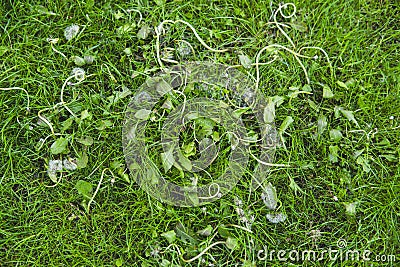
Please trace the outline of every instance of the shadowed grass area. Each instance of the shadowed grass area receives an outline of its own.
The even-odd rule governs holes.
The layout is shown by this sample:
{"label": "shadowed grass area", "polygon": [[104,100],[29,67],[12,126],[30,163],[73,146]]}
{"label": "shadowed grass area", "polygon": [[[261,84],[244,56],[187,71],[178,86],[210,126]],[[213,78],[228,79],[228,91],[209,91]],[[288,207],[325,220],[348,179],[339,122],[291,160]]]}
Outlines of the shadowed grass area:
{"label": "shadowed grass area", "polygon": [[[164,20],[182,19],[190,23],[207,44],[216,49],[231,48],[228,53],[214,53],[205,49],[184,24],[169,25],[161,39],[161,46],[175,48],[170,57],[178,61],[207,60],[230,65],[241,65],[238,55],[246,55],[254,62],[257,54],[264,46],[274,43],[290,47],[290,43],[271,22],[279,3],[266,1],[145,1],[108,3],[104,1],[57,1],[53,3],[29,1],[2,1],[0,7],[0,88],[20,87],[29,91],[30,109],[27,113],[27,96],[22,90],[0,91],[0,266],[284,266],[396,266],[400,259],[399,208],[400,178],[400,33],[399,29],[400,7],[393,1],[295,1],[297,12],[295,17],[287,19],[277,16],[278,21],[293,26],[285,29],[297,48],[318,45],[328,53],[333,69],[332,73],[323,54],[315,50],[302,51],[304,55],[319,58],[302,60],[310,79],[311,94],[292,93],[303,89],[306,81],[303,71],[292,55],[281,51],[275,52],[278,60],[270,65],[260,66],[260,89],[267,97],[282,96],[283,104],[276,105],[275,123],[278,129],[289,115],[294,121],[283,133],[284,145],[277,148],[275,163],[287,164],[291,167],[272,167],[267,179],[276,189],[281,206],[278,210],[288,216],[284,222],[273,224],[266,217],[269,211],[261,198],[262,190],[250,191],[252,165],[246,169],[247,173],[230,194],[203,207],[184,208],[165,205],[149,197],[127,174],[122,147],[122,128],[125,109],[135,91],[146,79],[159,71],[156,56],[154,27]],[[336,249],[339,238],[347,241],[347,246],[341,250],[371,251],[369,262],[338,260],[278,261],[277,250],[321,250]],[[59,105],[62,85],[76,66],[73,57],[93,56],[93,63],[81,66],[86,72],[86,80],[75,86],[67,85],[63,93],[66,105],[78,118],[73,117],[67,109]],[[58,172],[59,183],[53,183],[47,172],[49,160],[68,159],[77,160],[78,170]],[[79,180],[90,182],[93,195],[104,168],[110,168],[114,175],[107,171],[88,213],[85,209],[89,199],[78,192],[76,185]],[[81,26],[78,35],[67,42],[63,30],[72,24]],[[52,145],[60,136],[69,141],[60,154],[54,153]],[[196,54],[175,52],[184,44],[176,40],[185,40],[191,44]],[[50,129],[36,114],[43,109],[49,109],[42,113],[58,135],[53,137]],[[188,263],[183,260],[193,258],[216,241],[226,241],[207,250],[200,258]],[[159,136],[155,123],[146,134],[150,143]],[[394,255],[397,262],[377,262],[377,255]],[[209,225],[212,232],[208,236],[196,233]],[[136,35],[145,24],[149,26],[147,36]],[[330,99],[322,94],[327,85],[334,94]],[[275,253],[272,259],[261,259],[266,250]],[[256,78],[255,67],[241,70]],[[259,62],[267,62],[271,56],[263,52]],[[250,233],[245,221],[254,216]],[[192,141],[190,131],[180,135]],[[52,46],[47,38],[60,38]],[[235,198],[240,198],[242,205],[235,204]],[[290,6],[283,14],[291,14]]]}

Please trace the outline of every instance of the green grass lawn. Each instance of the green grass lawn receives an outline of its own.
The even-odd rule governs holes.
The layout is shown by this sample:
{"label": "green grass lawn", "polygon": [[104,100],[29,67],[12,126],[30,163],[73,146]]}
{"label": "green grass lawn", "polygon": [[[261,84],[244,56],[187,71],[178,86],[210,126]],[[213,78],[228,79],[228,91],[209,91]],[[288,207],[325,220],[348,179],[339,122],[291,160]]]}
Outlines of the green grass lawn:
{"label": "green grass lawn", "polygon": [[[280,1],[227,0],[223,1],[117,1],[113,3],[90,0],[45,2],[1,0],[0,5],[0,228],[0,266],[399,266],[400,250],[400,6],[396,1],[373,0],[325,1],[296,1],[296,15],[291,17],[292,5],[275,15],[287,38],[272,21]],[[204,47],[186,24],[165,24],[160,40],[162,64],[166,67],[185,61],[208,61],[233,66],[252,79],[256,78],[256,56],[263,47],[272,44],[284,46],[308,58],[300,58],[306,72],[291,53],[283,49],[269,49],[260,55],[260,64],[275,58],[273,63],[259,66],[260,76],[259,89],[275,108],[274,123],[282,136],[276,149],[274,164],[265,178],[264,188],[251,189],[252,173],[257,162],[252,158],[244,168],[245,174],[233,190],[218,200],[199,207],[178,207],[160,203],[142,190],[126,167],[122,143],[122,131],[126,108],[140,85],[160,71],[155,27],[165,20],[183,20],[190,23],[207,45],[227,52],[214,52]],[[162,173],[160,130],[166,118],[161,115],[146,126],[146,149]],[[301,252],[309,250],[319,252],[330,249],[345,252],[360,251],[360,260],[343,259],[301,260]],[[189,124],[181,136],[181,144],[189,155],[196,138],[193,133],[206,129]],[[203,92],[198,84],[185,90],[186,97],[203,96],[226,100],[226,95],[215,90]],[[230,152],[228,147],[219,153],[217,164],[211,168],[211,179],[224,171]],[[264,202],[270,184],[276,189],[278,206],[271,211]],[[173,166],[167,173],[175,183],[184,183],[188,173]],[[300,260],[281,261],[276,253],[280,250],[300,252]],[[221,135],[220,143],[229,143],[222,127],[214,126],[212,136]],[[71,74],[78,66],[85,71],[84,79],[78,82]],[[65,35],[65,28],[78,24],[79,31]],[[271,223],[271,213],[283,216],[283,222]],[[65,164],[62,171],[49,171],[49,165]],[[174,94],[174,106],[185,100],[182,95]],[[324,48],[330,60],[318,49],[300,49],[310,46]],[[361,261],[362,253],[368,249],[370,261]],[[245,125],[251,127],[251,113]],[[338,249],[338,240],[347,244]],[[250,130],[256,137],[257,127]]]}

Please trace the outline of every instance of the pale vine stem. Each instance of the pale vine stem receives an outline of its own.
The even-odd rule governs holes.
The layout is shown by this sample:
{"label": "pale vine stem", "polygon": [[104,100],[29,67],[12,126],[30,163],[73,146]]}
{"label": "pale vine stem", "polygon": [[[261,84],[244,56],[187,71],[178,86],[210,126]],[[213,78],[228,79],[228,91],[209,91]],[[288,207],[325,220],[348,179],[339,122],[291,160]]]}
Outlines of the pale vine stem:
{"label": "pale vine stem", "polygon": [[199,36],[195,28],[189,23],[185,21],[181,20],[175,20],[177,21],[169,20],[164,20],[164,21],[160,23],[156,28],[155,26],[156,38],[156,51],[158,64],[160,65],[161,69],[165,69],[164,68],[160,54],[160,40],[161,32],[162,30],[164,34],[164,30],[163,26],[168,23],[173,24],[180,23],[184,24],[190,28],[198,40],[207,50],[218,53],[221,53],[229,51],[229,49],[224,49],[220,50],[212,48],[205,43],[203,39]]}
{"label": "pale vine stem", "polygon": [[250,233],[252,233],[254,232],[250,229],[246,228],[246,227],[234,224],[227,224],[224,226],[229,227],[233,227],[246,231]]}
{"label": "pale vine stem", "polygon": [[[220,192],[220,188],[219,184],[215,183],[211,183],[209,187],[208,186],[208,191],[210,192],[208,192],[210,196],[206,197],[197,197],[200,199],[205,199],[203,200],[212,199],[218,196]],[[216,185],[217,187],[217,192],[213,195],[211,195],[211,187],[212,185]]]}
{"label": "pale vine stem", "polygon": [[[197,255],[192,258],[188,259],[187,260],[183,258],[183,254],[181,252],[179,248],[176,244],[171,244],[168,246],[161,252],[162,254],[166,252],[170,247],[174,247],[176,250],[176,251],[181,258],[183,262],[189,263],[194,261],[198,259],[206,253],[211,248],[220,244],[225,244],[226,246],[226,241],[217,241],[208,246],[204,249]],[[227,227],[233,227],[252,233],[252,231],[251,230],[241,226],[233,224],[228,224]],[[209,242],[214,239],[214,238],[217,234],[217,232],[210,238]]]}
{"label": "pale vine stem", "polygon": [[130,12],[134,11],[132,12],[135,12],[139,14],[139,20],[137,24],[140,25],[141,22],[143,17],[141,12],[139,10],[135,9],[127,9],[129,10],[125,10],[130,13]]}
{"label": "pale vine stem", "polygon": [[[199,254],[192,258],[187,260],[183,258],[183,254],[181,252],[179,248],[176,244],[171,244],[165,248],[162,252],[159,252],[162,254],[166,252],[170,247],[174,247],[176,250],[182,261],[189,263],[194,261],[198,259],[203,255],[206,254],[207,251],[213,247],[218,245],[221,244],[226,244],[226,242],[224,241],[218,241],[213,243],[201,251]],[[215,237],[217,233],[215,233],[210,239],[210,241]]]}
{"label": "pale vine stem", "polygon": [[218,241],[213,243],[207,247],[197,255],[194,257],[188,260],[186,260],[182,257],[181,256],[182,261],[189,263],[194,261],[198,259],[210,249],[215,246],[221,244],[226,244],[226,242],[224,241]]}
{"label": "pale vine stem", "polygon": [[[295,50],[296,47],[293,41],[292,40],[283,29],[282,29],[277,21],[276,16],[278,12],[279,12],[282,17],[287,19],[292,17],[295,16],[296,10],[296,5],[292,3],[287,3],[283,4],[280,4],[278,8],[275,12],[273,16],[274,23],[277,27],[279,30],[291,44]],[[293,11],[289,15],[285,15],[282,11],[283,8],[286,8],[285,9],[290,6],[293,7]]]}
{"label": "pale vine stem", "polygon": [[55,48],[54,46],[58,41],[60,39],[56,38],[47,38],[47,40],[50,44],[53,51],[60,55],[65,59],[68,61],[68,60],[67,56]]}
{"label": "pale vine stem", "polygon": [[89,201],[87,205],[87,212],[88,214],[90,210],[90,206],[98,192],[100,188],[103,181],[105,171],[107,171],[108,170],[114,178],[114,175],[112,171],[108,168],[106,168],[102,170],[101,177],[95,191]]}
{"label": "pale vine stem", "polygon": [[[283,23],[279,23],[277,20],[277,14],[279,13],[282,17],[287,19],[295,16],[296,12],[296,5],[292,3],[286,3],[284,4],[280,4],[278,8],[273,15],[273,22],[266,23],[266,25],[275,25],[284,37],[286,38],[293,48],[294,49],[290,49],[284,46],[276,44],[267,45],[258,52],[256,58],[255,63],[250,65],[256,66],[256,89],[258,89],[260,81],[260,73],[259,66],[264,65],[270,64],[276,60],[276,58],[266,63],[261,63],[259,62],[261,54],[266,50],[273,48],[282,49],[292,54],[304,72],[307,83],[310,84],[310,80],[306,68],[299,58],[305,58],[310,59],[316,57],[311,57],[300,54],[305,49],[313,49],[321,51],[324,55],[327,60],[330,70],[332,77],[334,74],[333,69],[328,55],[325,50],[319,47],[311,46],[300,48],[296,53],[296,46],[293,41],[288,35],[282,27],[291,27]],[[198,40],[207,50],[220,53],[229,51],[231,49],[225,49],[219,50],[212,48],[206,44],[202,38],[198,34],[194,27],[189,23],[185,21],[181,20],[171,21],[173,20],[166,20],[161,22],[158,27],[155,27],[156,37],[156,48],[157,60],[159,65],[161,69],[165,69],[162,61],[173,63],[178,63],[174,60],[161,58],[160,53],[160,39],[161,33],[164,33],[163,25],[169,23],[171,24],[182,23],[186,25],[191,29],[195,36]],[[291,7],[292,7],[293,9],[291,13],[286,16],[282,10]],[[193,52],[194,52],[193,47],[189,44]],[[237,67],[236,65],[231,67]]]}
{"label": "pale vine stem", "polygon": [[[72,116],[77,117],[72,110],[67,107],[66,102],[65,102],[63,97],[64,95],[64,91],[67,84],[70,85],[77,85],[81,83],[85,79],[85,75],[82,73],[77,72],[73,75],[68,77],[63,84],[61,89],[60,98],[60,102],[56,104],[52,107],[43,109],[38,112],[38,116],[42,121],[48,125],[50,129],[53,136],[55,136],[55,134],[54,129],[52,125],[45,117],[40,114],[43,112],[49,110],[54,109],[60,105],[64,107]],[[69,84],[69,80],[73,79],[71,78],[75,78],[78,82],[73,84]]]}

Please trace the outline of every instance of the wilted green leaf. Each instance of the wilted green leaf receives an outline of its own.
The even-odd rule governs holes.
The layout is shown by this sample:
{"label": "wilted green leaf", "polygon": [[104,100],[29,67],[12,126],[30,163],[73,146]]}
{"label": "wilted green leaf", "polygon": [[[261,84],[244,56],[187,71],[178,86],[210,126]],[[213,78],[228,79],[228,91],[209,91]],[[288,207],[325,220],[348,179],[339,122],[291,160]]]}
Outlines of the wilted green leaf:
{"label": "wilted green leaf", "polygon": [[299,87],[291,86],[290,88],[289,86],[289,91],[287,95],[290,98],[295,98],[299,95],[300,91],[300,88]]}
{"label": "wilted green leaf", "polygon": [[190,200],[193,205],[194,206],[198,206],[200,201],[199,197],[197,192],[197,187],[192,187],[196,189],[196,190],[192,191],[186,192],[186,195]]}
{"label": "wilted green leaf", "polygon": [[170,230],[170,231],[162,233],[161,236],[163,236],[169,243],[173,243],[174,242],[176,238],[176,234],[174,230]]}
{"label": "wilted green leaf", "polygon": [[60,154],[67,150],[66,149],[68,144],[68,140],[62,137],[60,137],[52,144],[50,148],[50,152],[53,154]]}
{"label": "wilted green leaf", "polygon": [[231,236],[231,235],[228,228],[224,227],[226,226],[222,224],[218,226],[218,230],[217,230],[219,235],[223,238],[227,238]]}
{"label": "wilted green leaf", "polygon": [[151,185],[156,185],[160,182],[158,178],[158,177],[153,169],[154,168],[148,168],[146,174],[145,180],[148,182],[150,182]]}
{"label": "wilted green leaf", "polygon": [[251,109],[249,108],[240,108],[238,109],[237,109],[232,112],[232,116],[235,118],[240,118],[242,114],[243,114],[249,110]]}
{"label": "wilted green leaf", "polygon": [[72,56],[71,59],[75,64],[76,65],[78,66],[82,66],[86,64],[86,62],[82,57],[76,56]]}
{"label": "wilted green leaf", "polygon": [[172,147],[169,151],[160,154],[162,162],[162,163],[165,173],[169,171],[173,165],[175,161],[174,157],[173,156],[173,151]]}
{"label": "wilted green leaf", "polygon": [[127,183],[131,183],[130,182],[129,174],[125,173],[124,174],[123,172],[122,177]]}
{"label": "wilted green leaf", "polygon": [[122,26],[117,29],[117,33],[121,35],[131,32],[135,27],[135,25],[133,24],[128,23]]}
{"label": "wilted green leaf", "polygon": [[311,93],[312,91],[312,89],[310,85],[309,84],[305,84],[302,88],[302,91]]}
{"label": "wilted green leaf", "polygon": [[56,172],[47,172],[49,176],[49,178],[50,178],[52,182],[56,183],[58,182],[58,178]]}
{"label": "wilted green leaf", "polygon": [[122,99],[132,94],[132,91],[128,88],[125,86],[123,86],[122,89],[122,91],[119,91],[115,92],[115,98],[114,103],[115,103],[121,99]]}
{"label": "wilted green leaf", "polygon": [[115,160],[110,163],[110,168],[113,170],[115,170],[123,167],[124,165],[124,164],[117,160]]}
{"label": "wilted green leaf", "polygon": [[166,0],[155,0],[156,5],[159,6],[163,6],[166,2]]}
{"label": "wilted green leaf", "polygon": [[337,146],[329,146],[329,150],[330,152],[329,157],[329,161],[333,162],[334,163],[338,162],[338,158],[339,154],[338,156],[339,147]]}
{"label": "wilted green leaf", "polygon": [[341,81],[337,81],[337,84],[341,87],[347,89],[348,89],[347,85]]}
{"label": "wilted green leaf", "polygon": [[108,108],[110,108],[110,106],[118,102],[122,99],[132,94],[132,91],[125,86],[122,87],[123,90],[121,91],[114,91],[114,95],[107,97],[108,102],[109,100]]}
{"label": "wilted green leaf", "polygon": [[157,92],[161,95],[164,95],[169,92],[173,89],[171,85],[165,81],[163,80],[162,80],[156,84],[155,88]]}
{"label": "wilted green leaf", "polygon": [[278,107],[284,102],[285,98],[281,96],[277,95],[274,96],[272,96],[271,99],[274,103],[276,108],[277,107]]}
{"label": "wilted green leaf", "polygon": [[264,109],[264,115],[263,113],[264,118],[264,122],[267,123],[272,123],[274,121],[275,117],[275,104],[272,99],[269,99],[267,104],[265,108]]}
{"label": "wilted green leaf", "polygon": [[317,125],[317,130],[318,134],[322,134],[326,128],[328,124],[326,116],[322,115],[321,114],[318,118]]}
{"label": "wilted green leaf", "polygon": [[191,112],[187,114],[186,113],[185,117],[187,120],[191,120],[199,118],[200,116],[198,112]]}
{"label": "wilted green leaf", "polygon": [[113,14],[115,19],[118,20],[124,17],[124,14],[119,10]]}
{"label": "wilted green leaf", "polygon": [[153,111],[145,109],[141,109],[137,111],[134,115],[137,119],[146,120],[147,120],[149,116],[152,112]]}
{"label": "wilted green leaf", "polygon": [[249,260],[244,260],[243,263],[242,267],[256,267],[256,264],[253,260],[253,262]]}
{"label": "wilted green leaf", "polygon": [[330,139],[336,142],[342,139],[343,136],[340,130],[336,129],[332,129],[332,131],[331,129],[329,133],[330,135]]}
{"label": "wilted green leaf", "polygon": [[353,158],[356,159],[361,155],[363,154],[361,153],[363,153],[365,149],[359,149],[361,150],[356,150],[353,155]]}
{"label": "wilted green leaf", "polygon": [[187,170],[187,171],[191,171],[192,170],[192,166],[191,161],[182,154],[180,153],[178,153],[178,158],[179,166],[180,166]]}
{"label": "wilted green leaf", "polygon": [[95,58],[94,56],[90,55],[85,55],[84,58],[85,63],[88,64],[92,64],[94,62]]}
{"label": "wilted green leaf", "polygon": [[267,207],[267,208],[271,210],[275,210],[277,206],[278,200],[277,196],[276,189],[271,183],[268,183],[264,188],[263,192],[261,195],[261,197],[264,203]]}
{"label": "wilted green leaf", "polygon": [[247,133],[247,137],[244,142],[245,142],[245,144],[253,143],[257,141],[258,139],[258,135],[255,131],[251,130],[248,132]]}
{"label": "wilted green leaf", "polygon": [[162,106],[161,107],[161,108],[166,109],[172,109],[174,106],[172,102],[168,97],[164,102]]}
{"label": "wilted green leaf", "polygon": [[86,146],[88,146],[92,145],[94,141],[92,137],[88,136],[87,136],[83,138],[78,138],[77,141],[82,144]]}
{"label": "wilted green leaf", "polygon": [[334,95],[329,86],[325,85],[323,87],[323,98],[332,98]]}
{"label": "wilted green leaf", "polygon": [[363,171],[367,173],[370,172],[371,169],[367,159],[363,156],[359,156],[356,161],[358,165],[359,164],[362,165],[363,169]]}
{"label": "wilted green leaf", "polygon": [[198,234],[202,236],[210,236],[213,230],[212,226],[211,225],[207,225],[207,227],[201,230],[197,231],[197,235]]}
{"label": "wilted green leaf", "polygon": [[382,157],[391,162],[393,162],[397,161],[397,157],[391,154],[382,154],[384,155],[379,155]]}
{"label": "wilted green leaf", "polygon": [[183,147],[183,151],[186,157],[188,157],[192,156],[196,154],[196,146],[195,142],[190,142],[184,146]]}
{"label": "wilted green leaf", "polygon": [[79,191],[77,192],[85,197],[90,198],[92,194],[92,188],[93,188],[91,183],[82,180],[78,180],[75,186],[75,188]]}
{"label": "wilted green leaf", "polygon": [[130,55],[132,55],[132,51],[131,48],[127,47],[129,48],[125,48],[123,51],[125,54],[129,56]]}
{"label": "wilted green leaf", "polygon": [[229,250],[234,250],[238,245],[238,243],[237,239],[232,237],[228,237],[226,240],[225,245],[226,243],[227,248],[231,249]]}
{"label": "wilted green leaf", "polygon": [[301,32],[307,32],[308,30],[307,24],[304,22],[298,21],[294,21],[296,22],[290,23],[290,25],[291,27]]}
{"label": "wilted green leaf", "polygon": [[211,136],[214,142],[218,142],[220,140],[220,136],[219,132],[215,131],[214,131]]}
{"label": "wilted green leaf", "polygon": [[335,106],[334,109],[334,116],[336,119],[340,117],[340,109],[343,109],[341,107],[337,106]]}
{"label": "wilted green leaf", "polygon": [[318,112],[319,112],[319,108],[317,104],[313,101],[311,99],[307,99],[307,101],[312,109]]}
{"label": "wilted green leaf", "polygon": [[196,125],[201,126],[203,128],[210,129],[208,130],[213,130],[213,127],[221,123],[220,118],[206,118],[200,117],[196,119],[195,120]]}
{"label": "wilted green leaf", "polygon": [[74,120],[73,117],[71,117],[61,123],[62,126],[61,131],[63,132],[67,130],[71,127]]}
{"label": "wilted green leaf", "polygon": [[98,122],[96,128],[98,130],[103,130],[112,126],[114,124],[109,120],[102,120]]}
{"label": "wilted green leaf", "polygon": [[36,6],[32,7],[37,13],[45,15],[56,15],[56,13],[50,11],[45,7],[41,5],[34,5]]}
{"label": "wilted green leaf", "polygon": [[88,110],[84,110],[81,112],[81,116],[80,121],[82,121],[86,119],[90,120],[89,121],[92,119],[92,115]]}
{"label": "wilted green leaf", "polygon": [[294,120],[291,116],[287,116],[283,122],[282,123],[279,129],[280,134],[281,133],[284,133],[287,129],[294,121]]}
{"label": "wilted green leaf", "polygon": [[83,152],[81,156],[77,158],[76,164],[78,169],[81,169],[86,167],[88,162],[88,157],[86,153],[87,152]]}
{"label": "wilted green leaf", "polygon": [[347,87],[351,87],[355,85],[356,84],[356,80],[353,78],[351,78],[345,82],[345,84]]}
{"label": "wilted green leaf", "polygon": [[151,27],[147,26],[149,25],[144,24],[140,29],[137,34],[137,38],[140,39],[146,39],[151,31]]}
{"label": "wilted green leaf", "polygon": [[172,263],[168,260],[164,258],[163,258],[159,264],[160,264],[160,267],[171,267],[174,266],[170,264]]}
{"label": "wilted green leaf", "polygon": [[358,123],[355,118],[353,112],[354,111],[351,111],[345,110],[341,108],[342,109],[339,109],[342,114],[350,121],[353,122],[358,128]]}
{"label": "wilted green leaf", "polygon": [[252,60],[246,55],[241,54],[240,56],[239,54],[239,60],[241,64],[244,68],[251,68]]}
{"label": "wilted green leaf", "polygon": [[382,140],[377,143],[375,143],[375,145],[385,147],[392,147],[392,146],[389,140],[388,140],[385,136]]}

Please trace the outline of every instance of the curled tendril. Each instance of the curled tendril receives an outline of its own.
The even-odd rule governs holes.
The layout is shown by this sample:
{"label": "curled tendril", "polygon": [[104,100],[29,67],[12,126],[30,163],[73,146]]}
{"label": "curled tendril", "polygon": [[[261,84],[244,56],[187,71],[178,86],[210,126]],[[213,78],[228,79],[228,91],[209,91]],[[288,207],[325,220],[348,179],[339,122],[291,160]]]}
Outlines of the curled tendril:
{"label": "curled tendril", "polygon": [[[328,55],[325,50],[319,47],[313,46],[301,47],[298,51],[294,42],[283,28],[290,28],[291,26],[282,22],[278,22],[277,18],[278,14],[285,19],[289,19],[295,16],[297,11],[297,6],[292,2],[287,3],[279,4],[278,8],[274,11],[272,17],[273,21],[267,22],[266,25],[274,25],[290,44],[292,48],[277,44],[273,44],[265,46],[257,53],[255,62],[250,65],[256,67],[256,88],[258,89],[260,81],[260,73],[259,66],[268,65],[276,61],[277,57],[276,56],[271,60],[264,63],[260,62],[260,57],[263,52],[271,50],[271,48],[276,49],[283,50],[293,55],[293,56],[300,66],[304,73],[307,84],[311,82],[306,69],[300,58],[313,59],[317,59],[318,56],[309,57],[301,54],[303,50],[308,50],[313,49],[322,52],[328,63],[332,78],[334,77],[333,69]],[[224,49],[220,50],[212,48],[206,44],[202,38],[198,34],[195,28],[188,22],[181,20],[171,21],[173,20],[165,20],[155,27],[156,37],[156,53],[158,64],[163,71],[165,68],[162,61],[175,64],[179,62],[170,59],[162,58],[160,54],[160,36],[165,33],[164,25],[169,23],[170,24],[182,23],[189,27],[203,47],[212,52],[222,53],[230,51],[230,49]],[[189,45],[194,54],[194,48],[187,41],[179,40],[180,42],[184,42]],[[292,9],[289,14],[285,14],[284,10],[290,8]],[[241,65],[230,66],[233,67],[240,67]]]}
{"label": "curled tendril", "polygon": [[[64,107],[72,116],[76,118],[77,117],[75,113],[67,106],[65,101],[64,100],[64,92],[66,85],[77,85],[83,82],[88,76],[85,75],[84,70],[83,72],[79,70],[73,73],[73,75],[69,76],[64,82],[61,89],[60,98],[60,102],[56,104],[52,107],[43,109],[38,112],[38,116],[45,124],[49,126],[50,129],[53,136],[55,137],[56,133],[55,135],[54,129],[51,123],[43,116],[41,114],[46,111],[54,109],[60,106]],[[69,82],[73,79],[74,79],[78,82],[74,83]]]}
{"label": "curled tendril", "polygon": [[[157,59],[159,66],[160,64],[161,69],[164,69],[164,64],[163,66],[162,60],[166,61],[164,60],[166,59],[162,59],[160,55],[160,40],[161,34],[165,34],[164,25],[168,23],[173,24],[180,23],[184,24],[190,28],[199,42],[208,50],[212,52],[221,53],[229,51],[229,49],[224,49],[220,50],[212,48],[205,43],[203,39],[199,36],[195,28],[189,23],[183,20],[175,20],[177,21],[170,20],[166,20],[162,22],[156,27],[155,26],[156,38],[156,47]],[[193,50],[194,51],[193,47],[191,46]],[[177,62],[172,62],[175,63]]]}

